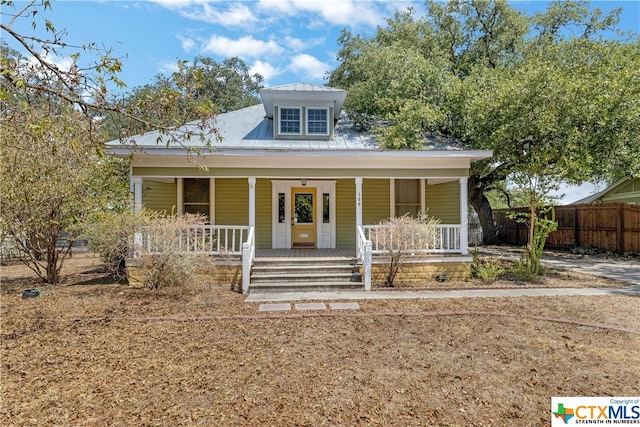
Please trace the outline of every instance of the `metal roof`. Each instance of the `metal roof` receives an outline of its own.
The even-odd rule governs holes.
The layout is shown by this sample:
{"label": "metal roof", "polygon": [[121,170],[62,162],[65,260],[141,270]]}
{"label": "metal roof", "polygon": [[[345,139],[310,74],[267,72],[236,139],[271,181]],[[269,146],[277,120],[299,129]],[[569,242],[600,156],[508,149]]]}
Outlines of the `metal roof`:
{"label": "metal roof", "polygon": [[[342,113],[334,131],[334,138],[330,140],[312,140],[308,139],[284,140],[273,139],[273,120],[266,117],[263,105],[259,104],[247,108],[217,115],[211,125],[216,129],[221,139],[217,141],[215,133],[205,136],[216,150],[232,149],[237,150],[291,150],[295,151],[318,150],[378,150],[379,146],[374,135],[367,132],[355,132],[346,114]],[[170,140],[171,135],[162,134],[158,131],[154,131],[134,136],[128,140],[129,144],[121,144],[118,140],[107,143],[108,146],[134,145],[139,148],[167,147],[166,141]],[[190,131],[195,134],[188,140],[181,139],[179,144],[170,144],[169,148],[183,149],[189,147],[202,147],[203,144],[199,136],[201,132],[198,121],[188,123],[176,132],[176,139],[186,131]]]}

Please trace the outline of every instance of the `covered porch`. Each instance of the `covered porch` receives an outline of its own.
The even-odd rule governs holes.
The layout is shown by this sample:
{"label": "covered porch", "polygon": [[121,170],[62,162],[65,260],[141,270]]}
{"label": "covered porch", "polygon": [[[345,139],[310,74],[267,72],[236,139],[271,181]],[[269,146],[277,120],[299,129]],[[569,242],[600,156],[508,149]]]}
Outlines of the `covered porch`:
{"label": "covered porch", "polygon": [[[181,246],[185,252],[205,254],[217,257],[224,263],[241,266],[242,288],[244,293],[250,293],[252,270],[256,259],[313,258],[317,259],[341,257],[355,259],[362,270],[363,289],[370,291],[375,264],[381,264],[387,252],[374,230],[379,229],[378,221],[399,214],[398,209],[410,209],[422,213],[430,211],[429,203],[437,203],[448,198],[447,210],[453,212],[457,223],[441,223],[436,225],[430,242],[421,248],[418,241],[411,246],[411,257],[426,262],[469,262],[467,240],[467,177],[448,178],[444,187],[435,192],[435,185],[444,186],[442,178],[430,187],[428,178],[415,179],[419,197],[411,206],[400,204],[394,194],[396,179],[380,179],[354,178],[287,180],[271,178],[233,178],[235,193],[230,206],[226,178],[205,178],[210,183],[205,190],[210,194],[204,211],[210,213],[209,219],[227,223],[192,226],[181,232]],[[166,205],[179,215],[189,211],[191,200],[185,200],[184,178],[133,177],[131,183],[136,209],[150,205],[151,198],[142,195],[157,183],[174,186],[175,194]],[[315,189],[311,212],[316,239],[311,246],[296,247],[293,237],[297,223],[294,189],[305,191],[309,188]],[[152,252],[159,237],[149,230],[143,230],[137,238],[147,251]],[[229,208],[233,208],[241,224],[229,224]],[[246,200],[246,223],[243,219],[242,199]],[[240,195],[237,191],[243,181],[246,193]]]}

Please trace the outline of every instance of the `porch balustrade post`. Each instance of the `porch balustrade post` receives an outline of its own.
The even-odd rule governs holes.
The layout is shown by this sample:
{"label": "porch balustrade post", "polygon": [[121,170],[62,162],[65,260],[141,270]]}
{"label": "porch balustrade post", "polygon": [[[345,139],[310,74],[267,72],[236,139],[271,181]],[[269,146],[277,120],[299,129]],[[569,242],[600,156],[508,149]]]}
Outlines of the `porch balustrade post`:
{"label": "porch balustrade post", "polygon": [[461,226],[460,235],[460,246],[461,254],[465,255],[468,254],[468,178],[460,178],[460,222]]}
{"label": "porch balustrade post", "polygon": [[363,258],[364,274],[364,285],[365,291],[371,291],[371,286],[372,264],[372,242],[368,239],[365,243],[364,254]]}

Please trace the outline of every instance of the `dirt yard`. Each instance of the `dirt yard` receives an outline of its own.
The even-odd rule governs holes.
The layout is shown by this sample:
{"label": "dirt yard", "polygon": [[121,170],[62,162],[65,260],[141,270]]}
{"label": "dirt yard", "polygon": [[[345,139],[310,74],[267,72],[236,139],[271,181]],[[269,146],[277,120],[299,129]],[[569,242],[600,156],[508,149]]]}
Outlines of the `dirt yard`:
{"label": "dirt yard", "polygon": [[[1,266],[1,426],[108,426],[323,426],[549,426],[552,396],[640,396],[640,300],[627,296],[534,298],[360,301],[360,310],[265,314],[258,311],[258,304],[244,302],[244,296],[207,282],[202,276],[186,287],[152,291],[119,285],[101,275],[97,259],[87,255],[73,258],[67,265],[65,283],[54,287],[39,286],[26,268],[18,265]],[[589,277],[558,273],[533,286],[564,286],[617,285]],[[38,286],[44,293],[40,298],[21,300],[22,290]],[[485,285],[472,281],[463,283],[425,284],[425,287],[476,287]],[[504,281],[491,286],[507,287],[523,285]]]}

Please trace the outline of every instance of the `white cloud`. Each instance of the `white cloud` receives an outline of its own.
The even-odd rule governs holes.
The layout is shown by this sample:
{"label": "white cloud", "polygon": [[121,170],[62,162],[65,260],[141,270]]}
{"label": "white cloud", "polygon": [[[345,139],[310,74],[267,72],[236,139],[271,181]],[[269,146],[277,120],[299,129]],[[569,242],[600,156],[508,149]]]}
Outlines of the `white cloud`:
{"label": "white cloud", "polygon": [[308,41],[307,41],[297,38],[289,36],[284,37],[284,42],[289,49],[295,51],[301,51],[308,47]]}
{"label": "white cloud", "polygon": [[322,62],[310,55],[306,54],[301,54],[294,57],[291,62],[290,67],[291,70],[300,76],[306,81],[311,80],[322,80],[331,67],[327,64]]}
{"label": "white cloud", "polygon": [[279,69],[268,63],[258,60],[250,66],[250,71],[252,74],[257,73],[261,75],[264,79],[265,83],[271,79],[283,73],[283,70]]}
{"label": "white cloud", "polygon": [[232,57],[237,56],[241,58],[254,58],[269,55],[277,55],[283,53],[283,48],[273,41],[264,41],[255,39],[251,36],[245,36],[235,40],[225,37],[217,35],[212,35],[201,50],[205,53],[209,53],[219,55],[225,57]]}
{"label": "white cloud", "polygon": [[181,44],[184,51],[187,52],[189,52],[195,47],[195,43],[196,44],[194,40],[188,38],[183,40],[182,40]]}
{"label": "white cloud", "polygon": [[357,26],[362,25],[375,26],[383,23],[390,7],[389,3],[395,4],[397,2],[346,0],[260,0],[256,3],[198,0],[152,0],[166,8],[171,9],[190,19],[218,24],[230,27],[242,27],[247,28],[259,22],[272,21],[282,17],[300,16],[301,12],[315,14],[330,24],[337,25]]}
{"label": "white cloud", "polygon": [[383,16],[380,11],[381,6],[385,2],[345,0],[260,0],[259,5],[260,9],[266,11],[275,11],[279,13],[283,13],[289,16],[293,16],[301,12],[309,12],[318,14],[329,23],[335,25],[348,25],[353,26],[362,24],[375,26],[383,23]]}
{"label": "white cloud", "polygon": [[248,27],[254,25],[259,19],[245,3],[241,2],[220,2],[185,0],[176,1],[170,0],[153,0],[157,3],[166,8],[177,11],[179,14],[189,19],[222,25],[226,27]]}
{"label": "white cloud", "polygon": [[169,62],[161,63],[158,68],[161,74],[171,74],[180,70],[178,66],[177,61],[173,61],[175,62]]}

